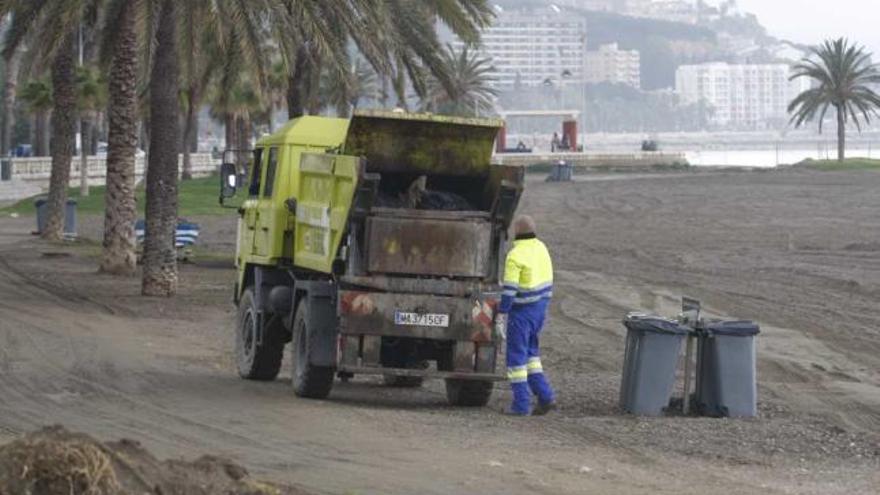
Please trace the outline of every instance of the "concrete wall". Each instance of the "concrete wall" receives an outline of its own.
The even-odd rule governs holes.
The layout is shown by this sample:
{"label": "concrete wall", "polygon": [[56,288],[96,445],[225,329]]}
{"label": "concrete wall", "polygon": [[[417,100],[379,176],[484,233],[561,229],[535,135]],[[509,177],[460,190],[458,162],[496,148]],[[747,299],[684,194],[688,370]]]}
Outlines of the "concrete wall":
{"label": "concrete wall", "polygon": [[[51,171],[51,157],[34,157],[32,158],[10,158],[11,172],[7,172],[10,182],[22,183],[47,189]],[[220,164],[220,160],[214,159],[210,153],[191,154],[193,174],[196,178],[210,175],[216,172]],[[87,165],[90,185],[104,185],[106,180],[106,157],[88,157]],[[71,166],[70,184],[73,188],[80,184],[80,172],[81,158],[77,156],[73,160]],[[136,157],[136,179],[139,183],[143,178],[145,167],[146,157]],[[179,167],[182,171],[183,163],[182,156],[180,156]]]}
{"label": "concrete wall", "polygon": [[494,154],[493,163],[521,166],[528,166],[537,164],[557,162],[563,160],[576,167],[648,167],[652,166],[682,164],[686,163],[685,153],[651,152],[617,153],[592,152],[563,153],[510,153]]}

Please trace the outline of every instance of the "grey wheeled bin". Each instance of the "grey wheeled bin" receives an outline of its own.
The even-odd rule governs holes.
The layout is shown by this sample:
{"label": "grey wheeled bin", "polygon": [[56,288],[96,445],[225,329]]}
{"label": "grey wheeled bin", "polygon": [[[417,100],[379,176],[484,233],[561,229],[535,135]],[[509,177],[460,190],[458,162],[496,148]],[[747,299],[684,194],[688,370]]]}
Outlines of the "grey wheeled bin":
{"label": "grey wheeled bin", "polygon": [[757,413],[756,362],[755,337],[759,332],[759,326],[750,321],[718,321],[705,324],[702,328],[698,339],[697,358],[696,408],[703,415],[719,417],[754,417]]}
{"label": "grey wheeled bin", "polygon": [[[77,201],[73,199],[68,199],[65,206],[64,219],[63,234],[68,237],[75,237],[77,232],[77,220],[76,215]],[[37,198],[34,203],[36,209],[37,223],[37,233],[41,234],[45,227],[46,218],[47,214],[46,210],[47,198]]]}
{"label": "grey wheeled bin", "polygon": [[627,330],[626,346],[620,392],[620,407],[626,411],[637,415],[656,416],[663,414],[669,403],[675,382],[675,375],[682,342],[689,330],[676,322],[656,316],[637,314],[630,314],[623,320]]}

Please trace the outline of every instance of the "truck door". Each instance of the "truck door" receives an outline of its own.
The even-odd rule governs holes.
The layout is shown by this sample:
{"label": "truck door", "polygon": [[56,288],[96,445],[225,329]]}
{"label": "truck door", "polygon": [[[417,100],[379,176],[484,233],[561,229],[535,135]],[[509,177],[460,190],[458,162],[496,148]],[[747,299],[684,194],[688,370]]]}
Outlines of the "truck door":
{"label": "truck door", "polygon": [[275,208],[280,203],[273,200],[277,179],[280,148],[275,146],[264,149],[264,159],[261,184],[258,191],[256,213],[256,221],[254,237],[254,255],[262,257],[277,257],[279,253],[273,253],[272,244],[275,229],[274,226],[277,215]]}

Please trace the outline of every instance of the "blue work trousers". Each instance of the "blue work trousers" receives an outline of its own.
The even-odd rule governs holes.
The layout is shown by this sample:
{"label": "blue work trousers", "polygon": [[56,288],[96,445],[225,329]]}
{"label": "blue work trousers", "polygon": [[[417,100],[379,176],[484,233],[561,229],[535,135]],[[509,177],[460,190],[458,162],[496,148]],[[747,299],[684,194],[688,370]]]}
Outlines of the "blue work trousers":
{"label": "blue work trousers", "polygon": [[514,306],[508,315],[507,334],[507,371],[513,394],[512,413],[527,415],[531,410],[531,393],[537,396],[539,403],[543,405],[552,403],[555,399],[553,390],[543,372],[540,356],[539,338],[544,322],[549,299],[545,299],[534,303]]}

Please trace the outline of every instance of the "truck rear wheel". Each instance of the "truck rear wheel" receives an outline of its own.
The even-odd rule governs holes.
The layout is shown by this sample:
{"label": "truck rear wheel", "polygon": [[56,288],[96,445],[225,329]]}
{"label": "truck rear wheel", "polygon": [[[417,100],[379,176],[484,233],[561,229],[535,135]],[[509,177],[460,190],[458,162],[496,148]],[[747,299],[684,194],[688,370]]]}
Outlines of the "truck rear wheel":
{"label": "truck rear wheel", "polygon": [[262,333],[262,343],[257,343],[258,327],[259,319],[252,288],[248,287],[244,292],[239,302],[236,333],[236,359],[239,375],[243,378],[253,380],[268,381],[273,380],[278,376],[283,358],[284,340],[283,329],[273,325],[265,324]]}
{"label": "truck rear wheel", "polygon": [[292,381],[295,394],[301,397],[320,399],[326,398],[332,389],[335,372],[335,368],[316,366],[310,363],[309,359],[312,343],[307,325],[308,319],[308,309],[307,298],[299,301],[294,319],[293,330],[293,337],[291,348],[293,358],[292,367]]}
{"label": "truck rear wheel", "polygon": [[456,379],[446,379],[446,393],[448,402],[453,406],[470,407],[482,407],[487,405],[491,397],[493,389],[493,382],[489,381],[466,380]]}

